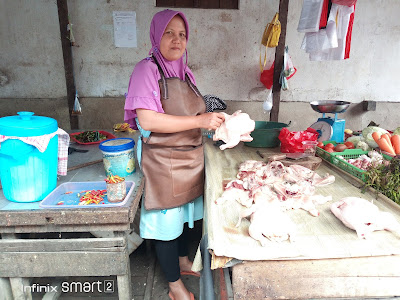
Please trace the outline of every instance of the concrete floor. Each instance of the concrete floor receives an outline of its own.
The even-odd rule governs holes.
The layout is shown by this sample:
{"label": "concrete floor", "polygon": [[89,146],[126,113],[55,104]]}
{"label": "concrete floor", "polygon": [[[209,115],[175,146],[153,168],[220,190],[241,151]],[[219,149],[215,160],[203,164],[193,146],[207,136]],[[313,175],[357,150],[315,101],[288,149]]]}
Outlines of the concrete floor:
{"label": "concrete floor", "polygon": [[[168,295],[168,284],[163,275],[160,267],[157,262],[152,241],[146,240],[130,255],[133,296],[133,300],[166,300],[170,299]],[[115,284],[113,293],[106,293],[91,290],[90,292],[79,292],[71,291],[60,295],[58,299],[63,300],[82,299],[111,300],[118,299],[118,293],[116,285],[116,276],[108,277],[80,277],[58,278],[62,282],[92,283],[99,281],[103,283],[106,280],[111,280]],[[201,237],[202,221],[197,221],[189,237],[189,258],[193,259],[198,247]],[[199,299],[200,281],[199,277],[189,276],[182,276],[185,286],[195,295],[195,299]],[[34,278],[32,284],[37,283],[43,286],[48,285],[52,286],[56,278]],[[32,292],[32,299],[43,299],[45,292]]]}

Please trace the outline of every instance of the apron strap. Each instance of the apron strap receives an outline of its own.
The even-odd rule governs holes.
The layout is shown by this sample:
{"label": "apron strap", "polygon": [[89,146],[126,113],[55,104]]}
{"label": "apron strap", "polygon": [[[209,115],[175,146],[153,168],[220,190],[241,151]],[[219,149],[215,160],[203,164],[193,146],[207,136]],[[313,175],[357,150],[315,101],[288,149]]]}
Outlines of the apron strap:
{"label": "apron strap", "polygon": [[185,77],[186,81],[189,86],[193,91],[196,95],[198,97],[202,97],[196,86],[192,83],[187,73],[186,72]]}
{"label": "apron strap", "polygon": [[154,56],[152,56],[153,60],[157,66],[159,70],[161,78],[163,89],[161,92],[164,93],[161,95],[163,99],[168,99],[168,87],[164,73],[158,62]]}
{"label": "apron strap", "polygon": [[[169,99],[168,92],[168,85],[163,71],[161,67],[158,62],[154,56],[152,56],[153,59],[157,66],[159,70],[163,87],[162,96],[163,99]],[[192,83],[187,73],[185,73],[185,80],[189,86],[198,97],[202,97],[196,86]]]}

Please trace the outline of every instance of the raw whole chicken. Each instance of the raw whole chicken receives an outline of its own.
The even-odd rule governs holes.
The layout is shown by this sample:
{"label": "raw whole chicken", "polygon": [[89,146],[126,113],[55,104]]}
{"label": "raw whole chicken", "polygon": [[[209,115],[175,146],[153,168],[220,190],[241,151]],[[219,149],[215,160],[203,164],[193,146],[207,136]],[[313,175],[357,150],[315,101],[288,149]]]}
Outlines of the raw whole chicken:
{"label": "raw whole chicken", "polygon": [[266,204],[264,203],[260,205],[255,204],[250,208],[245,209],[241,211],[236,227],[240,226],[242,218],[250,216],[250,224],[248,230],[250,236],[254,239],[259,241],[262,246],[265,246],[268,239],[274,242],[281,242],[287,240],[294,241],[296,231],[296,227],[288,215],[281,211],[280,207],[275,204]]}
{"label": "raw whole chicken", "polygon": [[255,128],[255,120],[250,119],[249,115],[238,110],[231,115],[222,112],[225,116],[225,120],[220,127],[216,129],[213,139],[215,141],[221,140],[226,143],[219,147],[222,150],[235,147],[240,141],[249,142],[254,139],[249,135]]}
{"label": "raw whole chicken", "polygon": [[362,239],[367,239],[373,231],[382,230],[388,230],[400,234],[400,225],[391,213],[380,211],[378,207],[372,203],[364,199],[355,197],[346,197],[337,202],[333,203],[331,206],[332,213],[347,227],[356,231],[359,238]]}

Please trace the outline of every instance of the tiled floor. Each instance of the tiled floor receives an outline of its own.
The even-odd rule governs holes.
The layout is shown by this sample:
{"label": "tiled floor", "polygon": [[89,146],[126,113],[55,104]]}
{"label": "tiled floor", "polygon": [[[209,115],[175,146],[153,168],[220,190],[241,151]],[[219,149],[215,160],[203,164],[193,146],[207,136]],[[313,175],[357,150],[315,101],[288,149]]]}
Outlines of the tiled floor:
{"label": "tiled floor", "polygon": [[[157,262],[151,241],[145,241],[130,255],[133,296],[133,300],[168,300],[168,284],[165,279]],[[59,279],[62,283],[67,282],[69,291],[60,295],[59,300],[65,300],[79,299],[86,300],[90,299],[103,300],[111,300],[118,299],[118,292],[116,286],[116,276],[108,277],[72,277]],[[201,237],[202,221],[195,222],[195,228],[191,231],[189,243],[189,258],[193,260]],[[199,299],[199,278],[192,276],[183,276],[182,279],[189,290],[194,294],[196,299]],[[115,283],[114,289],[114,293],[106,293],[97,291],[97,287],[105,284],[105,280],[109,280],[109,283]],[[42,287],[47,285],[52,286],[55,278],[35,278],[31,285],[37,283]],[[31,293],[34,300],[43,298],[44,292],[35,292]],[[82,291],[82,284],[88,287],[89,292]],[[79,283],[79,289],[77,285],[70,284],[73,282]]]}

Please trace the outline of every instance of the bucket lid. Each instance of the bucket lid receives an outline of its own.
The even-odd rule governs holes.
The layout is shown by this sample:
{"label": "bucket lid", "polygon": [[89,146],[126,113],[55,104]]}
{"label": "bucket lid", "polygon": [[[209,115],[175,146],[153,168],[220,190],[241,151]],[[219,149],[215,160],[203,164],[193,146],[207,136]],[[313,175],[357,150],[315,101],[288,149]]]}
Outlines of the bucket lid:
{"label": "bucket lid", "polygon": [[56,120],[48,117],[38,116],[34,116],[34,112],[22,111],[17,113],[18,115],[4,117],[0,119],[0,135],[11,136],[24,137],[39,136],[52,133],[58,130],[58,125]]}
{"label": "bucket lid", "polygon": [[111,139],[101,142],[99,146],[100,150],[108,152],[114,152],[127,150],[133,148],[135,144],[134,140],[130,138],[114,138],[116,139]]}

